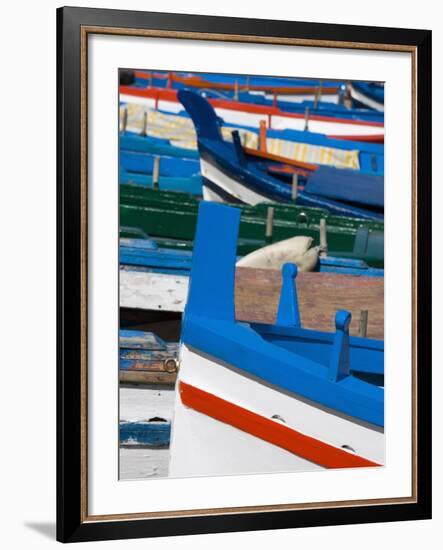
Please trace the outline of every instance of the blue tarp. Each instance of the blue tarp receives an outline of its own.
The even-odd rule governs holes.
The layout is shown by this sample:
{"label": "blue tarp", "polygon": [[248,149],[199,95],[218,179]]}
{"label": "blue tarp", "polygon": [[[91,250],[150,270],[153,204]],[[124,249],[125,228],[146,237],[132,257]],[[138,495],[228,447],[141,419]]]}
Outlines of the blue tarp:
{"label": "blue tarp", "polygon": [[321,166],[309,179],[305,187],[306,193],[352,203],[366,205],[373,207],[384,208],[384,177],[362,173],[352,170],[337,169],[329,167]]}

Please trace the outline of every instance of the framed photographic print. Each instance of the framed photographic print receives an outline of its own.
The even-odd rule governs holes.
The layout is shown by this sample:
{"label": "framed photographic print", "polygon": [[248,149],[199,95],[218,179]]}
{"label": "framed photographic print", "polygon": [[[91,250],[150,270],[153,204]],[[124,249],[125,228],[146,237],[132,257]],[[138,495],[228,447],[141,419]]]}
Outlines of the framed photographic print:
{"label": "framed photographic print", "polygon": [[58,9],[58,467],[57,538],[63,542],[421,519],[431,517],[431,31],[77,8]]}

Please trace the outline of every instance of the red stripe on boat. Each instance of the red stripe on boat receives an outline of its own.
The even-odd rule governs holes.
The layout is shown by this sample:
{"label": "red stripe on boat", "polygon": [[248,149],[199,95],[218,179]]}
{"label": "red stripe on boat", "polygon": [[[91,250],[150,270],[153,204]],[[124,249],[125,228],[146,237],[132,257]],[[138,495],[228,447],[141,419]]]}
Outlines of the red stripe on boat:
{"label": "red stripe on boat", "polygon": [[[286,118],[305,119],[305,114],[282,111],[278,108],[250,103],[220,99],[208,99],[209,103],[215,108],[225,109],[255,114],[260,114],[274,116],[280,116]],[[143,88],[121,85],[120,90],[121,94],[129,95],[138,97],[155,98],[167,101],[173,101],[178,102],[176,90],[161,88]],[[321,121],[351,125],[367,126],[374,127],[384,127],[384,122],[362,121],[317,115],[309,115],[309,120],[314,121]]]}
{"label": "red stripe on boat", "polygon": [[250,411],[196,387],[180,381],[179,388],[181,399],[183,404],[195,410],[234,427],[295,454],[300,457],[326,468],[348,468],[381,466],[379,464],[355,454],[328,444],[264,417]]}

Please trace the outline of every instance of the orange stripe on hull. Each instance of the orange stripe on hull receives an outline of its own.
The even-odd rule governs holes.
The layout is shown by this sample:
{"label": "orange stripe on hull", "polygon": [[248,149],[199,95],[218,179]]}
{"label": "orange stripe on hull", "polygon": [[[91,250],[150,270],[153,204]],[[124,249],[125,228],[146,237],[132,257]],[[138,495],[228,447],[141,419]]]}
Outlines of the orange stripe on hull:
{"label": "orange stripe on hull", "polygon": [[[199,76],[182,76],[171,73],[167,75],[160,73],[148,73],[141,71],[134,71],[137,78],[147,79],[151,78],[168,80],[184,84],[190,87],[206,88],[229,91],[234,91],[236,86],[232,83],[214,82],[206,80]],[[272,92],[288,95],[299,95],[314,94],[318,93],[318,87],[312,86],[275,86],[269,85],[253,86],[239,85],[239,90],[246,90]],[[336,95],[339,91],[339,87],[322,88],[322,95]]]}
{"label": "orange stripe on hull", "polygon": [[320,167],[314,164],[296,160],[285,157],[264,151],[250,148],[244,147],[245,154],[277,162],[287,165],[293,166],[307,170],[311,171],[315,171]]}
{"label": "orange stripe on hull", "polygon": [[364,142],[384,144],[384,134],[377,134],[375,135],[329,135],[326,137],[333,139],[339,139],[346,140]]}
{"label": "orange stripe on hull", "polygon": [[245,432],[295,454],[300,457],[326,468],[349,468],[382,466],[377,463],[328,444],[264,417],[186,383],[180,381],[179,386],[181,400],[184,405],[224,423],[228,424]]}

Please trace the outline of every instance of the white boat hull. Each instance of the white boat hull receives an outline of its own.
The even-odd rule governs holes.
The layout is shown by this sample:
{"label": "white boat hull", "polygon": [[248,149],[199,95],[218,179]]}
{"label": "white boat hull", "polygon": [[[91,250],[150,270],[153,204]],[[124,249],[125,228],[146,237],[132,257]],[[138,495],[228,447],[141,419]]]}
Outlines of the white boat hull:
{"label": "white boat hull", "polygon": [[[323,468],[321,453],[331,451],[346,459],[362,458],[362,465],[382,465],[384,461],[384,431],[379,428],[317,406],[298,397],[265,384],[182,345],[181,350],[181,363],[175,401],[171,440],[170,476],[179,477],[206,475],[226,475],[316,470]],[[246,416],[252,417],[251,427],[258,422],[266,426],[270,435],[268,439],[252,434],[241,420],[241,414],[226,422],[217,417],[192,406],[186,406],[185,388],[200,390],[217,404],[223,403],[227,411],[247,411]],[[286,448],[277,434],[283,430],[293,436],[293,440],[306,438],[307,442],[321,450],[315,460],[307,460],[302,447],[300,454]]]}
{"label": "white boat hull", "polygon": [[[266,196],[256,192],[243,185],[239,182],[224,173],[216,167],[202,158],[200,158],[201,173],[203,178],[203,196],[205,200],[211,200],[215,202],[224,202],[221,197],[223,193],[230,197],[229,201],[237,200],[243,203],[255,206],[260,203],[269,200]],[[205,183],[205,179],[210,181],[216,187],[220,189],[222,193],[218,194],[216,190],[208,187]]]}
{"label": "white boat hull", "polygon": [[[305,130],[305,120],[304,116],[297,117],[276,115],[271,115],[224,108],[215,108],[217,115],[223,119],[225,123],[259,128],[261,120],[266,120],[269,128],[277,130],[289,129],[303,131]],[[383,126],[368,124],[360,124],[357,122],[348,122],[344,120],[337,121],[332,118],[328,120],[319,120],[311,117],[308,122],[308,128],[310,132],[318,133],[335,136],[379,136],[384,134],[384,130]],[[122,94],[119,99],[124,102],[140,104],[150,108],[176,114],[183,111],[183,106],[178,102],[162,100],[157,101],[153,98],[148,98]]]}

